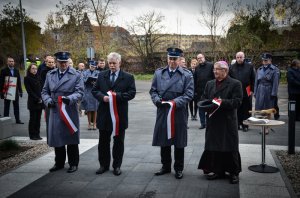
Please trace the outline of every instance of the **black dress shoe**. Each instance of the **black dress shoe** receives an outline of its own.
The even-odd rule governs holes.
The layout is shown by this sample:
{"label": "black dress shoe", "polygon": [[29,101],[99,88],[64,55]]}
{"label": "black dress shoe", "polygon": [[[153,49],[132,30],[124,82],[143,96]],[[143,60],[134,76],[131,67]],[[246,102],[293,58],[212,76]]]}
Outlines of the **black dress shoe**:
{"label": "black dress shoe", "polygon": [[171,169],[168,169],[162,168],[157,172],[156,171],[155,175],[158,176],[166,174],[171,172]]}
{"label": "black dress shoe", "polygon": [[175,178],[178,179],[182,179],[183,178],[183,174],[182,171],[176,171],[175,174]]}
{"label": "black dress shoe", "polygon": [[25,124],[20,120],[15,122],[17,123],[15,124]]}
{"label": "black dress shoe", "polygon": [[70,166],[68,170],[67,169],[67,173],[72,173],[76,171],[77,171],[78,167],[76,166]]}
{"label": "black dress shoe", "polygon": [[120,168],[118,167],[113,170],[113,174],[117,176],[121,175],[121,173],[122,173]]}
{"label": "black dress shoe", "polygon": [[239,177],[236,175],[232,174],[231,176],[230,174],[230,182],[231,184],[235,184],[239,183]]}
{"label": "black dress shoe", "polygon": [[248,127],[243,127],[243,132],[247,132],[248,131]]}
{"label": "black dress shoe", "polygon": [[225,172],[224,174],[220,174],[214,173],[212,174],[210,174],[206,175],[207,180],[213,180],[221,178],[224,178],[225,176]]}
{"label": "black dress shoe", "polygon": [[49,169],[49,172],[53,172],[64,168],[65,167],[61,166],[54,165],[53,167]]}
{"label": "black dress shoe", "polygon": [[102,174],[110,169],[108,168],[106,168],[102,166],[96,171],[96,174]]}

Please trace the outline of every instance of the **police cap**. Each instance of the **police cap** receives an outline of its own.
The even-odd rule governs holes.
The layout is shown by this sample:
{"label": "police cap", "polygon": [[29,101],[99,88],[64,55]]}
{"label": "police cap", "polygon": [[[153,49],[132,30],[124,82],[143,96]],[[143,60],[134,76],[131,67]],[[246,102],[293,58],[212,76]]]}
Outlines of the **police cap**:
{"label": "police cap", "polygon": [[68,52],[58,52],[53,55],[55,56],[57,61],[66,62],[67,62],[70,57],[71,54]]}
{"label": "police cap", "polygon": [[263,53],[261,56],[262,60],[272,59],[272,55],[269,53]]}
{"label": "police cap", "polygon": [[180,57],[183,52],[181,49],[177,48],[169,48],[167,49],[168,55],[168,57]]}
{"label": "police cap", "polygon": [[97,62],[93,60],[90,60],[89,62],[89,66],[96,67],[97,66]]}

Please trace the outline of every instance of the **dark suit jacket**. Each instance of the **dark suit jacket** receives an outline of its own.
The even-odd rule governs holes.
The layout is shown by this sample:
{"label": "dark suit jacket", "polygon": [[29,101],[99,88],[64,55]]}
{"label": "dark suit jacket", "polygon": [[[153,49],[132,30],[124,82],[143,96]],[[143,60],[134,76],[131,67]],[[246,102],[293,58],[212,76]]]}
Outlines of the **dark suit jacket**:
{"label": "dark suit jacket", "polygon": [[[5,80],[5,76],[12,76],[10,70],[8,66],[7,66],[1,70],[0,75],[0,89],[2,95],[3,92],[3,88]],[[17,77],[16,97],[20,96],[19,95],[19,93],[23,93],[22,90],[20,74],[18,69],[14,68],[14,73],[13,77]]]}
{"label": "dark suit jacket", "polygon": [[110,114],[109,103],[103,101],[103,96],[108,96],[107,92],[111,90],[111,91],[116,92],[116,96],[118,112],[120,124],[119,127],[120,131],[123,131],[128,128],[128,101],[134,98],[136,93],[135,81],[133,75],[120,70],[119,75],[114,84],[111,86],[110,77],[110,70],[106,70],[99,73],[97,81],[92,91],[93,96],[99,101],[97,116],[97,128],[100,130],[104,130],[111,131],[113,130],[112,126],[112,122]]}

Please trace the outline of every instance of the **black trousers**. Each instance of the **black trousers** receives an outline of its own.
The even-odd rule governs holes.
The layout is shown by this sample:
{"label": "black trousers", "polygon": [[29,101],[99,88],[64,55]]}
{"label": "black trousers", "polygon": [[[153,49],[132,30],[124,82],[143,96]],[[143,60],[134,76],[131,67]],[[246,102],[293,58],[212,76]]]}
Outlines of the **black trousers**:
{"label": "black trousers", "polygon": [[238,124],[244,127],[248,127],[243,125],[243,121],[249,118],[252,115],[248,112],[252,109],[252,98],[251,96],[249,97],[243,97],[241,106],[239,107],[237,111],[238,119]]}
{"label": "black trousers", "polygon": [[[14,113],[15,118],[16,122],[20,120],[19,111],[19,98],[17,95],[15,101],[13,101]],[[10,106],[11,100],[8,100],[4,99],[4,117],[8,117],[9,116]]]}
{"label": "black trousers", "polygon": [[[98,154],[98,158],[100,165],[106,168],[109,168],[110,164],[111,155],[110,148],[110,144],[112,131],[99,130],[99,135]],[[121,167],[124,151],[124,147],[125,131],[120,131],[118,136],[114,136],[113,139],[113,150],[112,148],[113,163],[112,167],[115,168]]]}
{"label": "black trousers", "polygon": [[189,107],[191,115],[196,118],[197,116],[197,109],[198,111],[197,103],[197,99],[192,99],[189,103]]}
{"label": "black trousers", "polygon": [[[63,167],[65,163],[66,157],[66,152],[68,157],[68,162],[70,166],[78,166],[79,162],[79,149],[78,144],[71,144],[73,145],[69,145],[60,147],[55,147],[55,162],[56,166],[61,167]],[[67,146],[67,151],[66,149]]]}
{"label": "black trousers", "polygon": [[[174,169],[176,171],[183,171],[184,165],[184,148],[178,148],[174,146],[174,158],[175,156]],[[161,162],[163,166],[164,169],[166,169],[170,170],[171,168],[172,159],[171,154],[171,146],[167,146],[165,147],[161,147]]]}
{"label": "black trousers", "polygon": [[31,138],[35,137],[39,137],[40,135],[40,123],[41,119],[42,109],[38,109],[40,110],[31,110],[29,111],[30,115],[29,123],[28,127],[29,133],[29,137]]}

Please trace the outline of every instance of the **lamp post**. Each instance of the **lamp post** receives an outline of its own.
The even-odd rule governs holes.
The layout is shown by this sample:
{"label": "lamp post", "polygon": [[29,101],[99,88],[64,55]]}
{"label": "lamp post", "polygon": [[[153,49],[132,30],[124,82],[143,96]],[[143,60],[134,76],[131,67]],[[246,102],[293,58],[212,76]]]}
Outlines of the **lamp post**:
{"label": "lamp post", "polygon": [[27,69],[25,68],[26,66],[26,51],[25,36],[24,30],[23,17],[23,12],[22,5],[22,1],[20,0],[19,3],[20,1],[20,5],[21,21],[21,25],[22,37],[23,53],[23,59],[24,69]]}

